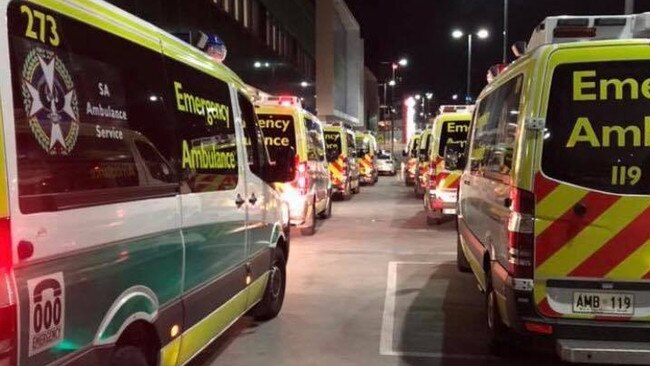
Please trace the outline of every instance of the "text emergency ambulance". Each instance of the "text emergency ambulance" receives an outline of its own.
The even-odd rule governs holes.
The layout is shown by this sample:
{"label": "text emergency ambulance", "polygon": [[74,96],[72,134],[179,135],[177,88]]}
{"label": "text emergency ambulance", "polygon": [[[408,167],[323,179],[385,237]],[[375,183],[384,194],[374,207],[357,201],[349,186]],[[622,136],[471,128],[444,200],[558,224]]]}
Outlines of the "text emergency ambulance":
{"label": "text emergency ambulance", "polygon": [[471,117],[471,106],[441,106],[441,113],[435,120],[431,129],[432,142],[428,161],[429,167],[425,179],[424,205],[428,224],[439,224],[445,215],[456,215],[457,193],[465,160],[464,156]]}
{"label": "text emergency ambulance", "polygon": [[650,13],[640,15],[548,17],[533,31],[528,50],[483,90],[478,99],[470,133],[469,160],[461,178],[458,221],[458,267],[462,270],[472,270],[485,294],[488,334],[494,351],[505,351],[533,335],[554,341],[559,355],[565,361],[591,363],[650,364],[650,146]]}

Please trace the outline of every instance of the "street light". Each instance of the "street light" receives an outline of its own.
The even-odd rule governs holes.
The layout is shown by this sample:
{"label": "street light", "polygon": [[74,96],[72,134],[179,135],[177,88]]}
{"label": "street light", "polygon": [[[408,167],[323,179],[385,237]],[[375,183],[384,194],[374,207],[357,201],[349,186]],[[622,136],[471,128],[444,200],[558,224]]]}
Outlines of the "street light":
{"label": "street light", "polygon": [[[467,105],[471,100],[471,71],[472,49],[472,40],[473,34],[468,32],[467,37],[467,47],[468,51],[467,68],[467,84],[466,95],[465,100]],[[476,32],[476,36],[480,39],[485,39],[489,37],[489,31],[486,29],[480,29]],[[455,39],[459,39],[463,37],[465,33],[461,30],[457,29],[452,31],[451,36]]]}
{"label": "street light", "polygon": [[401,58],[398,62],[399,66],[400,66],[404,67],[408,65],[408,60],[405,58]]}
{"label": "street light", "polygon": [[394,87],[396,85],[396,81],[393,79],[389,81],[388,84],[389,86]]}
{"label": "street light", "polygon": [[302,81],[300,84],[302,88],[307,88],[309,85],[310,84],[306,81]]}
{"label": "street light", "polygon": [[426,97],[429,101],[430,100],[433,98],[433,93],[426,93]]}
{"label": "street light", "polygon": [[262,63],[258,61],[254,62],[254,67],[256,68],[260,68],[262,65]]}
{"label": "street light", "polygon": [[415,94],[415,99],[418,100],[422,99],[421,98],[421,95],[417,94],[416,96]]}

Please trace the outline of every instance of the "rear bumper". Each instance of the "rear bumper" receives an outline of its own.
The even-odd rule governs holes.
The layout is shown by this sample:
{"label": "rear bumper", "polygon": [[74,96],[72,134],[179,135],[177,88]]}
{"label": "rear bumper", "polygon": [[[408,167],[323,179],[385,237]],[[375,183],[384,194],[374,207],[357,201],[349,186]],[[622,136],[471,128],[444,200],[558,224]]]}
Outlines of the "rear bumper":
{"label": "rear bumper", "polygon": [[650,343],[638,342],[617,342],[595,341],[563,340],[557,341],[557,352],[561,359],[568,362],[579,363],[629,364],[640,365],[648,365],[650,362]]}
{"label": "rear bumper", "polygon": [[444,192],[441,194],[436,190],[429,190],[425,195],[425,210],[428,216],[433,218],[445,215],[457,215],[457,191]]}
{"label": "rear bumper", "polygon": [[[521,291],[515,288],[513,280],[501,265],[495,265],[496,269],[492,273],[494,287],[505,300],[504,319],[515,333],[525,336],[539,338],[554,343],[558,355],[562,360],[570,362],[593,363],[631,364],[650,364],[650,323],[563,319],[564,318],[549,318],[542,316],[537,312],[532,291]],[[544,326],[550,330],[549,334],[541,334],[531,330],[531,324],[538,326]]]}

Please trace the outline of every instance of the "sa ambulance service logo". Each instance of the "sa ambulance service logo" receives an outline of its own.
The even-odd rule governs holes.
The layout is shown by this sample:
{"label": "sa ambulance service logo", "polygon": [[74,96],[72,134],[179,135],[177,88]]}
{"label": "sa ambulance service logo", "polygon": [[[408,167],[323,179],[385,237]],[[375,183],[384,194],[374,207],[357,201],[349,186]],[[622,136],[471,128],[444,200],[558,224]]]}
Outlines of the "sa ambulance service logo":
{"label": "sa ambulance service logo", "polygon": [[30,326],[29,331],[29,355],[30,357],[54,346],[64,338],[65,292],[64,280],[62,271],[56,273],[28,280],[27,285],[29,293],[30,303],[29,322]]}
{"label": "sa ambulance service logo", "polygon": [[41,147],[50,155],[67,155],[72,151],[76,143],[79,130],[79,115],[77,95],[72,78],[61,59],[52,52],[39,48],[34,48],[26,57],[23,66],[22,74],[23,78],[22,93],[25,110],[31,130]]}

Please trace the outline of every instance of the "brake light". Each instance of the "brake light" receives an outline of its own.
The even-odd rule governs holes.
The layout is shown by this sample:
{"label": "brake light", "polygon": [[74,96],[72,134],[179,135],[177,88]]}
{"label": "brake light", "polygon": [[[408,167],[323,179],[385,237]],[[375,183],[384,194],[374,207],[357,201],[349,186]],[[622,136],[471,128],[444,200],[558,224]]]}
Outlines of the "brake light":
{"label": "brake light", "polygon": [[529,322],[525,322],[525,328],[529,331],[535,333],[547,335],[549,335],[553,334],[553,328],[551,325],[545,324],[535,323]]}
{"label": "brake light", "polygon": [[434,189],[436,188],[438,183],[436,177],[437,179],[436,165],[435,161],[431,161],[429,165],[429,173],[428,171],[429,177],[429,189]]}
{"label": "brake light", "polygon": [[509,199],[511,212],[508,221],[508,245],[509,249],[508,253],[509,269],[510,275],[515,278],[532,279],[533,275],[534,231],[534,216],[535,198],[533,193],[522,189],[512,188]]}
{"label": "brake light", "polygon": [[12,271],[12,257],[10,227],[10,219],[0,219],[0,365],[16,365],[17,312],[14,289],[11,275]]}
{"label": "brake light", "polygon": [[299,191],[303,195],[308,193],[310,183],[309,174],[309,167],[307,162],[301,162],[298,156],[295,157],[296,175],[295,184]]}

